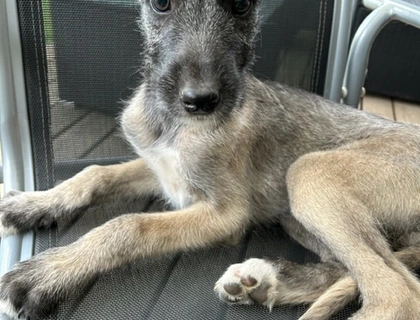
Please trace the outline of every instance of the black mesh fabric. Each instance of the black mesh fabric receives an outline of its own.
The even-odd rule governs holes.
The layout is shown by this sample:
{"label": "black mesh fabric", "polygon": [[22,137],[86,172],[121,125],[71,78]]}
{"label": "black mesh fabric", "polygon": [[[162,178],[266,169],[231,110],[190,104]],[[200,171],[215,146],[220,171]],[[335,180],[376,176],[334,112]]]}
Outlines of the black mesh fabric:
{"label": "black mesh fabric", "polygon": [[270,0],[263,1],[264,5],[262,12],[264,19],[256,51],[258,59],[255,65],[254,72],[257,76],[274,80],[320,94],[323,93],[326,68],[331,28],[333,5],[334,1],[304,0]]}
{"label": "black mesh fabric", "polygon": [[[141,79],[138,72],[142,42],[137,28],[138,8],[135,0],[18,0],[25,71],[37,190],[48,189],[93,163],[106,164],[121,162],[133,157],[131,150],[121,138],[115,119],[122,106],[121,101],[128,98]],[[228,306],[218,301],[213,292],[214,283],[230,264],[240,262],[249,257],[282,256],[300,262],[316,261],[316,257],[287,237],[279,226],[270,228],[251,230],[241,244],[235,247],[221,247],[187,253],[170,255],[163,258],[136,262],[100,276],[78,296],[62,302],[57,313],[49,318],[56,320],[113,319],[297,319],[305,310],[304,306],[275,308],[272,312],[260,307]],[[258,60],[254,69],[257,76],[276,80],[322,94],[334,0],[265,0],[264,23],[257,47]],[[129,203],[113,203],[91,208],[74,224],[36,232],[35,254],[51,247],[69,244],[94,227],[122,213],[157,211],[162,207],[159,202],[146,200]],[[336,316],[337,320],[346,319],[357,306],[353,306]]]}
{"label": "black mesh fabric", "polygon": [[[160,259],[140,260],[101,276],[77,297],[64,302],[60,305],[58,314],[48,318],[52,320],[101,319],[105,320],[124,319],[152,319],[156,320],[169,319],[236,320],[275,319],[296,320],[307,310],[305,306],[291,306],[277,307],[271,312],[261,306],[229,306],[219,301],[213,292],[214,284],[230,264],[237,263],[252,257],[271,257],[280,256],[301,263],[318,261],[316,256],[301,247],[284,233],[280,226],[252,229],[238,246],[213,248],[186,253],[169,255]],[[91,229],[93,223],[100,224],[119,214],[137,211],[156,211],[161,207],[157,201],[149,203],[145,201],[142,205],[138,203],[104,205],[91,209],[70,227],[39,232],[35,252],[43,251],[49,247],[69,244]],[[353,304],[334,317],[334,320],[345,320],[357,309],[357,305]]]}

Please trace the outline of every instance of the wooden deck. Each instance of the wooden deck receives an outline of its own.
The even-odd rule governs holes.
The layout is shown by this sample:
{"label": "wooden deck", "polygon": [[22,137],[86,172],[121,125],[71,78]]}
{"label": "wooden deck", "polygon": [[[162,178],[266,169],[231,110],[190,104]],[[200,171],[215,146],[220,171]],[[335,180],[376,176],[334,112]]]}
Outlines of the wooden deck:
{"label": "wooden deck", "polygon": [[420,124],[420,104],[416,104],[392,99],[385,97],[369,95],[365,96],[361,103],[361,108],[365,111],[373,113],[392,120]]}
{"label": "wooden deck", "polygon": [[[115,121],[112,117],[98,114],[94,112],[86,112],[80,116],[81,111],[78,112],[74,111],[74,116],[71,111],[66,113],[70,122],[76,123],[69,127],[53,127],[52,130],[56,140],[60,140],[63,150],[68,152],[69,145],[64,142],[69,140],[78,139],[88,136],[90,132],[94,131],[96,133],[103,128],[110,127],[108,122]],[[416,104],[392,99],[391,98],[371,95],[367,95],[362,101],[360,107],[365,111],[373,113],[393,120],[420,124],[420,104]],[[92,146],[88,143],[85,148],[89,150],[89,155],[94,155],[98,149],[103,154],[105,148],[108,154],[116,156],[120,152],[126,152],[126,146],[115,143],[115,139],[119,139],[117,131],[112,130],[110,133],[102,132],[106,139],[103,139],[101,144]],[[55,156],[60,158],[60,148],[56,148],[55,152]],[[0,183],[0,195],[3,195],[3,185]],[[54,116],[56,111],[53,103],[52,115]],[[102,122],[107,122],[109,125],[101,125]],[[82,125],[87,121],[91,125]],[[113,145],[108,149],[107,145]],[[82,154],[85,158],[88,154]],[[0,164],[1,162],[1,151],[0,153]],[[68,106],[70,110],[73,108]],[[94,124],[99,122],[99,125]]]}

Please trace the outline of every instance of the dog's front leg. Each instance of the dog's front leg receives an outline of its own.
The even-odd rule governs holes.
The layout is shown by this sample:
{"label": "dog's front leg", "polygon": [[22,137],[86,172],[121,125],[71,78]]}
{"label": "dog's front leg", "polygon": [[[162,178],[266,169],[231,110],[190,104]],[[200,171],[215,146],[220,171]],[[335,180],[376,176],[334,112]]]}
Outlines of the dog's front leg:
{"label": "dog's front leg", "polygon": [[38,227],[47,227],[58,221],[64,222],[70,221],[87,207],[101,202],[105,202],[115,198],[128,197],[137,197],[143,195],[150,195],[158,193],[159,183],[153,174],[141,158],[127,163],[107,166],[90,166],[70,179],[47,191],[23,192],[11,192],[5,198],[0,200],[0,236],[23,232]]}
{"label": "dog's front leg", "polygon": [[11,271],[3,276],[0,282],[0,312],[6,312],[14,316],[20,315],[34,319],[44,316],[52,312],[59,301],[78,292],[91,281],[94,276],[135,259],[161,255],[167,253],[210,246],[225,241],[234,233],[243,232],[248,224],[247,212],[242,208],[236,208],[231,205],[215,207],[205,203],[198,203],[188,208],[172,212],[149,214],[129,214],[116,218],[93,230],[74,243],[65,247],[50,249],[27,261],[21,262]]}

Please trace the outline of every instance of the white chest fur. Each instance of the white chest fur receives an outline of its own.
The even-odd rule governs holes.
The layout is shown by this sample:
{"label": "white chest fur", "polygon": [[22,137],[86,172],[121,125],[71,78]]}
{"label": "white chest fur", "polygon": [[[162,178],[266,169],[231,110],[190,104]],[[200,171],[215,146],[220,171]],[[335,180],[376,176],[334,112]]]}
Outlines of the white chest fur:
{"label": "white chest fur", "polygon": [[150,168],[154,171],[160,182],[164,195],[175,208],[183,208],[191,204],[192,198],[188,185],[182,173],[179,163],[180,164],[179,153],[170,148],[160,148],[143,156]]}

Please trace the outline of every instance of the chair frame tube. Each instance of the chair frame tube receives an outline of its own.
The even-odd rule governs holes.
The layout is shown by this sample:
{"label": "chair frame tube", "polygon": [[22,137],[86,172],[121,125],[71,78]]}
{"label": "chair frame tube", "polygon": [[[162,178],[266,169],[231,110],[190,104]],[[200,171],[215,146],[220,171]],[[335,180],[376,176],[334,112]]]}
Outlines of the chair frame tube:
{"label": "chair frame tube", "polygon": [[[5,193],[11,190],[34,191],[34,179],[32,153],[27,107],[21,44],[20,38],[18,12],[16,0],[0,0],[0,128],[0,133],[3,162],[3,176]],[[2,238],[0,245],[0,276],[10,270],[17,261],[28,259],[33,254],[34,232],[29,232],[24,235],[16,235]],[[8,320],[8,316],[0,315],[0,320]]]}
{"label": "chair frame tube", "polygon": [[356,107],[360,99],[367,70],[370,52],[374,41],[381,30],[391,21],[397,20],[415,27],[420,28],[420,7],[414,5],[400,0],[364,0],[363,5],[373,10],[358,28],[351,45],[345,74],[343,87],[347,90],[347,94],[344,98],[344,103]]}

